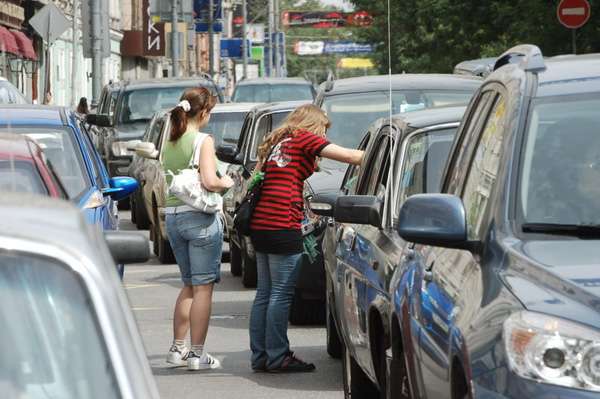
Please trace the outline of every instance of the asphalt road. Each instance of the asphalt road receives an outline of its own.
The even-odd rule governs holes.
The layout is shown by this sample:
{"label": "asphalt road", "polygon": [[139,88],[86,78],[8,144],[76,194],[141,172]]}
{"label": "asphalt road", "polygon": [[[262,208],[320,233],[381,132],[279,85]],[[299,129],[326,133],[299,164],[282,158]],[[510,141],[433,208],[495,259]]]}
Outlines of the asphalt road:
{"label": "asphalt road", "polygon": [[[172,309],[181,284],[177,265],[162,265],[153,256],[148,263],[141,265],[128,265],[125,270],[124,283],[146,348],[146,352],[162,397],[167,399],[202,398],[236,399],[247,398],[303,398],[342,398],[341,363],[328,357],[325,347],[325,330],[321,328],[306,328],[290,327],[289,335],[293,350],[303,359],[315,363],[318,371],[307,374],[276,375],[252,372],[249,366],[248,318],[255,290],[244,289],[240,279],[230,275],[228,263],[222,265],[222,282],[217,285],[214,297],[213,313],[206,345],[207,350],[221,360],[223,366],[222,370],[190,372],[183,368],[168,367],[164,360],[172,339]],[[135,230],[130,221],[128,211],[121,211],[121,229]]]}

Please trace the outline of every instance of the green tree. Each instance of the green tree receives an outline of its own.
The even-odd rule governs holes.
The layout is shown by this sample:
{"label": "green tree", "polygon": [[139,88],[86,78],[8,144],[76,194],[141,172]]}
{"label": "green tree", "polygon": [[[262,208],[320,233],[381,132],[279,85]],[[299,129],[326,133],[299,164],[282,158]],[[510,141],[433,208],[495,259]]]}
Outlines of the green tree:
{"label": "green tree", "polygon": [[[496,56],[512,46],[522,43],[530,43],[538,45],[546,56],[571,53],[571,31],[558,23],[555,10],[560,0],[537,0],[517,1],[495,0],[390,0],[391,9],[390,18],[392,30],[391,48],[392,72],[450,72],[455,64],[463,60],[489,56]],[[357,34],[362,38],[379,44],[374,58],[381,73],[387,72],[388,58],[387,19],[387,0],[351,0],[357,8],[371,12],[375,16],[372,27],[361,29]],[[593,12],[590,20],[577,34],[578,52],[600,52],[600,12]],[[600,0],[589,0],[593,10],[600,10]]]}

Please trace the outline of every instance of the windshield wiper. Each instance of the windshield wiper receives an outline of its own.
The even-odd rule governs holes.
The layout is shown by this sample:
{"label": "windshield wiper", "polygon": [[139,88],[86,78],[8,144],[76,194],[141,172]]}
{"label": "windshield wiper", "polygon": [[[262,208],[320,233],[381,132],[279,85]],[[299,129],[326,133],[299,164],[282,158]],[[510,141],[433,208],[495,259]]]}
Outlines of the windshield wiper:
{"label": "windshield wiper", "polygon": [[522,225],[522,231],[529,233],[539,233],[557,235],[573,236],[577,237],[594,238],[600,238],[600,224],[565,224],[543,223],[526,223]]}

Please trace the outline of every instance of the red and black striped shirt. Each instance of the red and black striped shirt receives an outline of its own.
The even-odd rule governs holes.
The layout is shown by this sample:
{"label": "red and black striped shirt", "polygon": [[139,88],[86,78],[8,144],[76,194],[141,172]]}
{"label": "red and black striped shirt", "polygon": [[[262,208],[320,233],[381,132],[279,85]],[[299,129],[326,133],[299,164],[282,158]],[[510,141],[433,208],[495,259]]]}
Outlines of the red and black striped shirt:
{"label": "red and black striped shirt", "polygon": [[254,211],[251,223],[251,229],[272,231],[281,230],[300,230],[303,217],[303,191],[304,181],[313,174],[316,166],[316,160],[323,148],[330,144],[327,140],[305,130],[297,130],[291,135],[286,137],[274,147],[266,165],[265,176],[259,201]]}

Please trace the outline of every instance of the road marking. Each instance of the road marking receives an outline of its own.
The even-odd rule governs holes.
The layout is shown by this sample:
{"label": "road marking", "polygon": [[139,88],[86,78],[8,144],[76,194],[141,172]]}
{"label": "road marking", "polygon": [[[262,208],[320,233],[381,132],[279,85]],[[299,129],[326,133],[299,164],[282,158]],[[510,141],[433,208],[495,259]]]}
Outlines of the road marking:
{"label": "road marking", "polygon": [[567,15],[576,16],[581,16],[585,15],[585,7],[576,7],[572,8],[566,8],[562,10],[562,15],[569,16]]}
{"label": "road marking", "polygon": [[125,289],[148,288],[151,287],[158,287],[162,285],[160,284],[126,284],[124,285]]}

